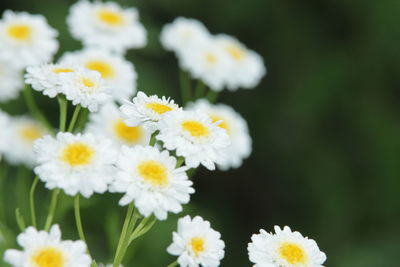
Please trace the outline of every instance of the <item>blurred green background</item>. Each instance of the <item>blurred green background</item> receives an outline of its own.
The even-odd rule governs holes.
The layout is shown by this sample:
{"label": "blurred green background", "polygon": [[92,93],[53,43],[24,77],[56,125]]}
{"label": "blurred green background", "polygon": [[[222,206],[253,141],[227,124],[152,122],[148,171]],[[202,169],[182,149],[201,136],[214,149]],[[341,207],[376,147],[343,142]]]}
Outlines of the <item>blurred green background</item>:
{"label": "blurred green background", "polygon": [[[365,0],[171,0],[124,0],[121,4],[139,8],[141,19],[149,33],[149,45],[144,49],[130,51],[127,56],[134,63],[139,75],[139,88],[147,92],[161,94],[178,98],[178,71],[175,57],[161,48],[158,38],[161,27],[179,15],[200,19],[212,33],[225,33],[236,36],[250,48],[260,53],[265,59],[268,75],[256,90],[242,90],[234,93],[224,92],[219,100],[236,108],[248,121],[253,139],[253,154],[240,169],[227,172],[208,172],[202,169],[195,179],[196,194],[185,212],[194,215],[199,214],[211,221],[215,229],[220,231],[227,245],[225,258],[221,266],[250,266],[246,248],[252,234],[263,228],[270,232],[274,225],[287,225],[318,241],[319,247],[329,255],[326,266],[347,267],[398,266],[400,228],[400,104],[400,77],[398,73],[400,60],[400,0],[369,1]],[[93,247],[98,258],[105,261],[111,252],[107,244],[107,237],[114,242],[124,210],[116,205],[119,196],[97,196],[83,204],[83,218],[89,237],[89,246]],[[159,223],[146,238],[139,240],[129,253],[130,261],[125,266],[157,267],[166,265],[175,259],[165,252],[179,216],[172,216],[168,222]],[[51,25],[60,31],[61,52],[80,48],[80,44],[72,39],[67,31],[65,19],[69,6],[75,1],[59,0],[1,0],[1,9],[24,10],[45,15]],[[56,221],[62,224],[66,238],[76,238],[71,210],[66,210],[64,216],[59,215]],[[44,98],[39,99],[49,113],[57,105]],[[41,199],[46,206],[47,197],[44,189],[40,187]],[[63,205],[68,206],[68,197],[63,197]],[[9,109],[19,110],[11,102]]]}

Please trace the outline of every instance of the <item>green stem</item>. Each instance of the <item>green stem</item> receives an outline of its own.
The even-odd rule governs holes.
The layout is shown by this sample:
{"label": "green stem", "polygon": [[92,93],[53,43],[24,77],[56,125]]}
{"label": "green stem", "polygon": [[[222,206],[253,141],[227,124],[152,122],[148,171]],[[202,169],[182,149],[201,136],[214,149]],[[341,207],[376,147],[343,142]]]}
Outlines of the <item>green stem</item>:
{"label": "green stem", "polygon": [[215,103],[218,97],[219,93],[219,92],[214,91],[210,89],[208,93],[207,94],[207,99],[208,99],[210,103]]}
{"label": "green stem", "polygon": [[88,119],[89,115],[89,110],[87,108],[83,108],[81,111],[75,130],[80,131],[82,131],[84,129]]}
{"label": "green stem", "polygon": [[157,132],[156,130],[153,134],[152,132],[151,138],[149,144],[150,146],[154,146],[155,145],[157,140],[156,141],[156,137],[159,133],[158,129]]}
{"label": "green stem", "polygon": [[74,111],[73,116],[71,120],[68,128],[68,132],[73,132],[75,127],[76,122],[78,118],[81,108],[81,106],[79,105],[77,105]]}
{"label": "green stem", "polygon": [[120,236],[117,249],[115,254],[113,267],[119,267],[119,266],[122,261],[123,254],[122,256],[121,254],[122,249],[123,251],[123,246],[127,237],[128,235],[129,237],[128,230],[129,226],[131,225],[132,217],[134,213],[134,204],[133,202],[129,204],[129,205],[126,216],[123,226]]}
{"label": "green stem", "polygon": [[68,103],[65,97],[66,96],[58,95],[57,97],[59,104],[59,130],[60,132],[64,132],[66,127],[67,111],[68,107]]}
{"label": "green stem", "polygon": [[181,70],[180,73],[180,85],[182,101],[182,105],[185,106],[185,105],[191,98],[191,86],[190,79],[188,75],[185,71]]}
{"label": "green stem", "polygon": [[83,229],[82,224],[80,210],[80,197],[79,193],[75,196],[74,201],[74,212],[76,225],[78,233],[80,239],[86,243],[86,240]]}
{"label": "green stem", "polygon": [[52,224],[55,212],[57,205],[58,198],[60,191],[60,189],[54,189],[52,193],[51,199],[48,216],[47,217],[45,225],[45,231],[48,231],[50,228]]}
{"label": "green stem", "polygon": [[30,202],[31,220],[32,226],[37,227],[36,218],[35,206],[35,202],[34,198],[35,190],[37,186],[39,179],[39,178],[40,177],[36,176],[31,186],[30,193]]}
{"label": "green stem", "polygon": [[149,217],[143,220],[139,226],[138,224],[138,226],[132,234],[129,240],[129,244],[135,240],[136,239],[145,234],[153,227],[156,222],[157,221],[155,217],[151,216],[153,217]]}
{"label": "green stem", "polygon": [[195,92],[195,99],[198,99],[204,97],[206,89],[206,87],[204,83],[200,80],[199,80],[196,87]]}
{"label": "green stem", "polygon": [[38,107],[36,102],[33,96],[32,90],[27,84],[24,88],[23,93],[26,104],[30,112],[35,119],[39,121],[46,127],[51,131],[53,130],[50,124],[45,117]]}
{"label": "green stem", "polygon": [[168,265],[167,267],[174,267],[178,265],[178,263],[175,259],[175,261]]}

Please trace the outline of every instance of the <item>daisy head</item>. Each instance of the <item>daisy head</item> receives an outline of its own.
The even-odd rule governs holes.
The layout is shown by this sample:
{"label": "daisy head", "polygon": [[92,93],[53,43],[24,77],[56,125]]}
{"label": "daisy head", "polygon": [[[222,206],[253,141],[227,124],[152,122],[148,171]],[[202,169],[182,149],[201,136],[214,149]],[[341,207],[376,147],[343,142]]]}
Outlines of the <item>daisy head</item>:
{"label": "daisy head", "polygon": [[116,152],[110,140],[90,134],[80,134],[74,135],[70,133],[58,133],[56,137],[52,137],[48,135],[35,142],[34,149],[38,164],[34,171],[45,184],[48,189],[59,188],[63,189],[66,194],[73,196],[80,192],[86,199],[94,193],[104,193],[112,179],[115,169],[114,165]]}
{"label": "daisy head", "polygon": [[58,43],[56,39],[57,35],[57,31],[50,27],[47,23],[46,19],[41,15],[34,15],[23,12],[14,12],[6,9],[0,22],[0,58],[8,62],[15,67],[22,69],[29,65],[35,65],[50,61],[58,49]]}
{"label": "daisy head", "polygon": [[87,249],[86,244],[82,241],[63,241],[61,238],[61,232],[58,225],[53,225],[49,232],[41,231],[36,230],[34,227],[29,227],[22,233],[18,235],[17,240],[18,244],[22,247],[22,250],[10,249],[6,250],[4,257],[4,261],[15,267],[23,267],[27,266],[44,267],[90,267],[91,263],[91,259],[85,250]]}
{"label": "daisy head", "polygon": [[88,108],[92,112],[97,112],[99,105],[103,104],[110,100],[111,96],[109,95],[110,89],[107,85],[104,79],[102,79],[100,73],[96,71],[89,70],[84,68],[77,68],[76,71],[60,76],[62,85],[60,91],[65,95],[68,100],[72,101],[73,106],[79,104],[83,107]]}
{"label": "daisy head", "polygon": [[249,257],[251,262],[255,264],[255,267],[267,267],[271,266],[292,267],[323,267],[322,265],[326,259],[326,255],[320,251],[315,241],[302,236],[300,232],[294,231],[293,233],[287,225],[282,229],[275,225],[275,233],[268,233],[261,229],[259,234],[254,234],[251,239],[252,241],[248,246]]}
{"label": "daisy head", "polygon": [[244,159],[250,156],[252,140],[249,134],[247,123],[240,114],[235,111],[232,107],[224,104],[218,104],[214,105],[203,99],[201,99],[188,106],[192,110],[196,110],[203,113],[206,113],[214,123],[217,122],[219,127],[226,131],[231,141],[229,146],[219,151],[221,155],[217,165],[219,169],[226,170],[232,168],[236,168],[240,167]]}
{"label": "daisy head", "polygon": [[162,44],[165,49],[173,51],[179,53],[196,45],[200,42],[203,42],[209,38],[210,38],[210,34],[204,25],[200,21],[193,19],[182,17],[178,17],[171,23],[164,26],[161,33],[160,39]]}
{"label": "daisy head", "polygon": [[207,114],[193,111],[173,111],[163,116],[159,122],[160,133],[157,135],[157,139],[163,142],[165,148],[169,150],[176,150],[176,154],[185,158],[186,165],[191,168],[197,168],[200,164],[211,170],[215,170],[215,163],[219,160],[218,151],[225,148],[229,145],[230,140],[226,130],[218,126],[219,122],[213,123]]}
{"label": "daisy head", "polygon": [[220,262],[223,258],[225,245],[221,238],[220,233],[212,229],[209,222],[204,220],[199,216],[197,216],[192,219],[188,215],[178,220],[178,231],[173,233],[173,243],[167,248],[167,252],[178,257],[178,263],[182,266],[193,267],[204,266],[215,267],[220,265]]}
{"label": "daisy head", "polygon": [[107,138],[113,141],[119,147],[123,145],[132,146],[140,144],[145,145],[149,143],[151,135],[143,126],[130,126],[126,125],[118,108],[117,105],[111,102],[104,105],[100,108],[99,112],[95,113],[90,113],[89,117],[89,121],[87,127],[87,132],[95,134],[102,135]]}
{"label": "daisy head", "polygon": [[0,60],[0,82],[1,86],[0,95],[0,102],[5,102],[14,99],[18,97],[20,92],[24,88],[22,72],[18,69],[12,66],[6,61]]}
{"label": "daisy head", "polygon": [[99,72],[101,76],[112,90],[110,92],[111,96],[116,100],[121,102],[130,98],[136,91],[136,85],[137,75],[135,70],[133,64],[126,60],[121,56],[103,49],[87,48],[83,50],[74,52],[69,52],[63,55],[61,62],[71,64],[78,64],[90,70]]}
{"label": "daisy head", "polygon": [[120,201],[120,205],[126,205],[133,201],[136,207],[143,216],[147,217],[153,214],[160,220],[166,220],[168,212],[179,213],[182,209],[182,204],[188,203],[190,199],[190,194],[195,193],[192,187],[192,183],[188,178],[185,172],[187,168],[183,167],[176,168],[177,160],[173,157],[169,155],[168,151],[164,151],[160,152],[157,148],[149,146],[138,146],[131,148],[123,147],[117,162],[118,171],[114,181],[111,186],[111,190],[117,192],[126,193]]}
{"label": "daisy head", "polygon": [[99,1],[91,2],[82,0],[71,6],[70,12],[67,18],[67,22],[71,33],[73,37],[83,42],[85,46],[93,47],[100,47],[109,50],[120,52],[124,52],[128,49],[133,48],[140,48],[146,45],[147,40],[146,31],[139,21],[138,11],[134,8],[123,8],[114,2],[103,2]]}
{"label": "daisy head", "polygon": [[164,97],[160,98],[156,95],[148,96],[143,92],[139,91],[136,97],[134,97],[131,103],[127,102],[126,104],[122,105],[120,109],[123,115],[126,124],[130,126],[136,126],[141,125],[145,128],[151,133],[157,130],[157,124],[160,119],[166,114],[172,111],[181,110],[181,108],[171,99]]}

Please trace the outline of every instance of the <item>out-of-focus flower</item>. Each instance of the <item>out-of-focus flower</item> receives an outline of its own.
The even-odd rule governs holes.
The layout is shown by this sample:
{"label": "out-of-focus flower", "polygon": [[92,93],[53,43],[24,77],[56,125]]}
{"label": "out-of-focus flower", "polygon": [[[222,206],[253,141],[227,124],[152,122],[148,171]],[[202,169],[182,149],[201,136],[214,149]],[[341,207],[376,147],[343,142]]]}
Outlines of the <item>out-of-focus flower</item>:
{"label": "out-of-focus flower", "polygon": [[53,56],[56,52],[58,50],[57,31],[50,27],[47,23],[46,19],[41,15],[34,15],[23,12],[14,12],[6,9],[0,22],[0,60],[8,62],[9,65],[17,68],[22,69],[30,65],[35,65],[51,61]]}
{"label": "out-of-focus flower", "polygon": [[71,6],[67,21],[70,31],[73,37],[83,42],[85,46],[98,47],[118,52],[124,52],[128,49],[133,48],[140,48],[146,45],[147,41],[146,30],[139,21],[139,17],[137,9],[133,8],[123,8],[114,2],[102,2],[98,1],[92,2],[82,0]]}
{"label": "out-of-focus flower", "polygon": [[164,115],[159,122],[160,133],[157,135],[157,139],[163,142],[165,148],[169,150],[176,150],[176,155],[184,157],[186,165],[191,168],[197,168],[200,164],[211,170],[215,170],[215,163],[217,163],[219,159],[219,151],[226,148],[229,145],[230,141],[226,131],[217,125],[219,123],[213,123],[207,114],[191,111],[173,111]]}
{"label": "out-of-focus flower", "polygon": [[248,246],[249,257],[251,262],[255,264],[255,267],[301,267],[305,266],[310,267],[323,267],[322,265],[326,259],[326,255],[320,251],[315,241],[302,236],[300,232],[294,231],[293,233],[287,225],[282,229],[275,225],[275,233],[267,233],[265,230],[261,229],[259,234],[254,234],[251,239],[252,241]]}
{"label": "out-of-focus flower", "polygon": [[121,102],[130,98],[136,91],[136,86],[137,74],[132,63],[131,63],[120,56],[102,49],[90,48],[79,51],[66,53],[59,62],[71,64],[78,64],[90,70],[98,71],[111,89],[110,94],[114,99]]}
{"label": "out-of-focus flower", "polygon": [[80,192],[86,199],[94,193],[104,193],[107,189],[110,182],[112,181],[115,170],[114,164],[116,157],[116,152],[110,140],[90,134],[80,134],[74,135],[70,133],[58,133],[55,138],[48,135],[40,139],[35,142],[34,149],[38,164],[34,171],[45,184],[46,188],[50,189],[59,188],[63,189],[66,194],[73,196]]}
{"label": "out-of-focus flower", "polygon": [[209,267],[215,267],[220,265],[220,262],[223,258],[225,245],[221,238],[220,233],[212,229],[209,222],[204,220],[199,216],[194,217],[193,220],[188,215],[178,220],[177,232],[173,232],[173,243],[167,248],[167,252],[178,257],[178,262],[181,267],[196,267],[200,266]]}
{"label": "out-of-focus flower", "polygon": [[149,144],[151,134],[141,126],[130,126],[126,125],[121,116],[121,114],[118,108],[114,103],[110,102],[101,107],[98,113],[91,113],[89,119],[87,128],[87,132],[95,134],[102,135],[107,138],[114,141],[115,144],[119,147],[123,145],[132,146],[140,144],[145,145]]}
{"label": "out-of-focus flower", "polygon": [[8,143],[8,139],[9,135],[7,133],[8,129],[10,129],[9,124],[10,126],[10,120],[8,114],[4,112],[0,109],[0,129],[2,129],[0,132],[0,160],[2,159],[2,155],[5,150],[6,150]]}
{"label": "out-of-focus flower", "polygon": [[226,76],[226,84],[228,89],[233,91],[239,88],[243,88],[250,89],[255,87],[266,73],[266,69],[264,65],[262,57],[255,52],[246,48],[245,46],[236,39],[230,36],[223,34],[219,34],[214,37],[216,44],[224,50],[228,56],[229,60],[229,66],[228,64],[229,71],[229,75]]}
{"label": "out-of-focus flower", "polygon": [[17,98],[20,92],[24,87],[23,83],[22,72],[5,61],[0,60],[0,87],[1,85],[0,94],[0,102],[5,102]]}
{"label": "out-of-focus flower", "polygon": [[123,147],[117,163],[118,172],[114,181],[111,186],[111,191],[120,192],[125,194],[120,201],[120,205],[126,205],[133,201],[135,202],[135,206],[143,216],[148,217],[153,214],[160,220],[166,220],[168,212],[178,213],[182,210],[182,204],[188,203],[190,199],[190,194],[195,193],[192,187],[192,182],[188,178],[185,171],[188,168],[184,167],[176,168],[177,160],[173,157],[169,155],[168,151],[164,151],[160,152],[157,148],[149,146],[137,146],[132,148]]}
{"label": "out-of-focus flower", "polygon": [[212,121],[213,122],[221,122],[217,125],[221,128],[225,129],[230,138],[230,145],[219,151],[222,155],[216,166],[220,169],[225,170],[231,168],[236,168],[240,167],[244,159],[250,156],[252,141],[249,132],[247,124],[240,114],[236,112],[233,108],[227,105],[223,104],[212,105],[207,100],[201,99],[190,105],[190,109],[196,110],[200,112],[208,114]]}
{"label": "out-of-focus flower", "polygon": [[160,98],[155,95],[147,96],[144,92],[139,91],[136,97],[133,98],[132,103],[127,103],[121,106],[120,109],[123,115],[126,124],[130,126],[136,126],[141,125],[151,133],[157,130],[157,123],[163,116],[169,112],[176,110],[181,110],[181,108],[171,99],[164,97]]}
{"label": "out-of-focus flower", "polygon": [[44,231],[38,231],[33,227],[29,227],[22,233],[18,235],[17,242],[24,250],[9,249],[5,251],[4,258],[5,262],[9,263],[14,267],[23,267],[27,266],[44,267],[90,267],[91,263],[91,259],[85,250],[87,249],[86,244],[82,241],[63,241],[61,238],[61,232],[58,225],[53,225],[51,228],[49,233]]}

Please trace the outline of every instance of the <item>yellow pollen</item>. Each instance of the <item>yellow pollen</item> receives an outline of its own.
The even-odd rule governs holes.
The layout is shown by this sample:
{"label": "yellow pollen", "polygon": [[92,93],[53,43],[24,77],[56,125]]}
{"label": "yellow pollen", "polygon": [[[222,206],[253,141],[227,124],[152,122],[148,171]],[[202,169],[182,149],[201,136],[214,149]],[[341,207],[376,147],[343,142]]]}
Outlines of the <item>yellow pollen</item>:
{"label": "yellow pollen", "polygon": [[117,12],[104,9],[98,12],[98,17],[102,22],[111,26],[119,26],[123,24],[124,23],[124,19],[122,15],[117,13]]}
{"label": "yellow pollen", "polygon": [[225,129],[229,134],[230,130],[230,127],[228,123],[220,117],[217,115],[210,115],[210,117],[213,123],[219,121],[221,121],[219,125],[218,125],[219,127]]}
{"label": "yellow pollen", "polygon": [[207,137],[209,133],[209,132],[208,128],[201,123],[196,121],[185,121],[181,124],[183,129],[188,132],[194,137]]}
{"label": "yellow pollen", "polygon": [[226,45],[225,49],[234,59],[238,61],[242,60],[245,56],[245,52],[239,47],[232,45]]}
{"label": "yellow pollen", "polygon": [[46,248],[39,250],[34,256],[33,254],[32,260],[34,264],[35,267],[62,267],[65,265],[65,261],[63,255],[63,253],[59,250],[58,249],[49,247],[50,248]]}
{"label": "yellow pollen", "polygon": [[87,87],[93,87],[95,85],[93,81],[89,78],[85,77],[83,77],[82,79],[81,77],[82,84]]}
{"label": "yellow pollen", "polygon": [[37,127],[38,126],[32,125],[30,125],[25,127],[20,130],[20,134],[24,140],[28,141],[29,143],[33,143],[36,139],[40,138],[43,134],[42,130]]}
{"label": "yellow pollen", "polygon": [[147,108],[151,109],[155,112],[159,114],[161,114],[160,115],[172,110],[172,108],[166,105],[158,103],[152,102],[154,103],[149,103],[145,106],[147,106]]}
{"label": "yellow pollen", "polygon": [[278,249],[281,256],[284,259],[289,263],[295,265],[305,264],[307,259],[307,257],[304,250],[298,245],[293,243],[289,243],[285,242]]}
{"label": "yellow pollen", "polygon": [[122,119],[118,119],[114,124],[114,130],[117,136],[124,141],[129,144],[134,144],[138,142],[142,136],[142,129],[139,127],[130,127],[125,124]]}
{"label": "yellow pollen", "polygon": [[166,167],[162,164],[156,161],[152,160],[147,160],[149,161],[144,161],[139,164],[137,168],[139,173],[144,179],[146,181],[150,183],[154,186],[163,186],[167,185],[168,181],[168,176]]}
{"label": "yellow pollen", "polygon": [[112,67],[109,63],[102,61],[98,60],[94,60],[86,63],[85,67],[88,69],[92,70],[97,71],[101,74],[102,78],[107,79],[114,77],[114,71]]}
{"label": "yellow pollen", "polygon": [[9,36],[19,41],[27,41],[31,38],[32,30],[30,26],[21,24],[16,24],[8,27],[7,32]]}
{"label": "yellow pollen", "polygon": [[54,68],[52,71],[57,74],[62,73],[68,73],[73,72],[73,70],[68,68]]}
{"label": "yellow pollen", "polygon": [[212,64],[216,63],[217,59],[218,58],[214,55],[216,54],[211,53],[207,53],[205,57],[206,57],[207,64],[208,63]]}
{"label": "yellow pollen", "polygon": [[204,239],[202,238],[197,237],[193,237],[190,242],[190,246],[191,246],[193,253],[194,251],[195,256],[197,256],[202,252],[204,251]]}
{"label": "yellow pollen", "polygon": [[68,164],[73,167],[85,165],[90,164],[94,155],[94,150],[90,147],[87,145],[82,143],[76,142],[77,143],[72,143],[66,146],[62,152],[61,159]]}

